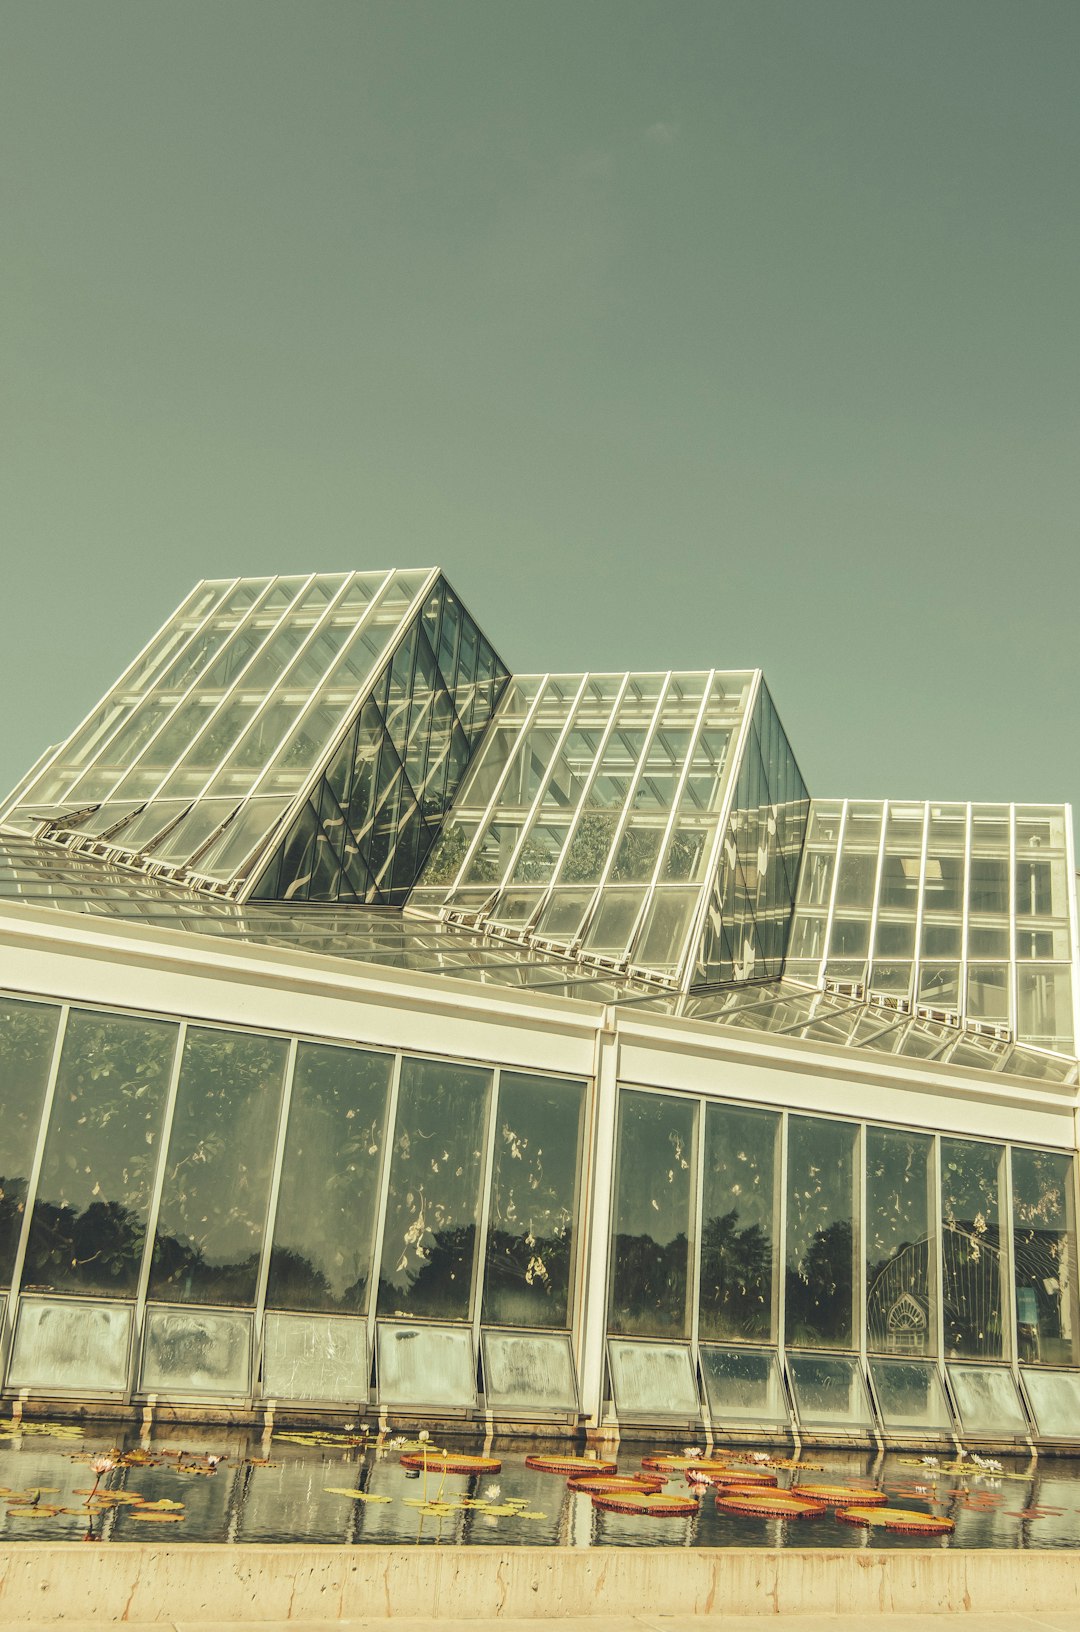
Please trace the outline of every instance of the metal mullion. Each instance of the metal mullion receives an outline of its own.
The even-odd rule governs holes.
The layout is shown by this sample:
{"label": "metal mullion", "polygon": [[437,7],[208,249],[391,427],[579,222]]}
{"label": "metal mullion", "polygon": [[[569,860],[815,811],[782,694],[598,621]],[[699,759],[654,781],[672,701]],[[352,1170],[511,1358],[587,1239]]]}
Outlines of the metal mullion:
{"label": "metal mullion", "polygon": [[[396,639],[389,642],[373,675],[369,675],[365,688],[357,696],[354,707],[336,729],[299,788],[271,830],[271,836],[289,829],[358,720],[361,704],[370,699],[375,683],[392,662],[416,609],[432,580],[430,573],[399,622]],[[331,656],[319,679],[312,684],[307,700],[273,748],[244,799],[245,805],[253,799],[277,762],[281,752],[311,712],[322,687],[335,664],[342,658],[344,648]],[[276,684],[278,691],[288,688],[288,675],[302,659],[312,642],[321,632],[359,575],[352,572],[324,610]],[[250,864],[269,843],[265,836],[244,859],[243,866],[250,871],[234,897],[241,906],[249,900],[257,882],[257,869]],[[396,574],[390,570],[353,629],[350,639],[354,639],[368,626]]]}
{"label": "metal mullion", "polygon": [[488,1105],[488,1123],[486,1127],[480,1203],[472,1277],[470,1321],[472,1335],[474,1371],[480,1352],[480,1337],[487,1254],[487,1236],[490,1223],[491,1201],[491,1187],[494,1170],[494,1151],[499,1118],[498,1114],[501,1086],[501,1066],[495,1065],[492,1069],[492,1079]]}
{"label": "metal mullion", "polygon": [[519,857],[528,839],[547,790],[551,775],[567,738],[571,730],[589,678],[586,673],[582,678],[572,704],[558,733],[551,753],[547,761],[543,775],[523,821],[521,831],[504,869],[501,881],[497,887],[497,893],[501,897],[508,888]]}
{"label": "metal mullion", "polygon": [[[137,1358],[141,1352],[141,1339],[145,1324],[145,1311],[168,1158],[177,1097],[188,1028],[187,1019],[178,1021],[178,1031],[173,1062],[171,1066],[161,1129],[159,1154],[148,1211],[143,1253],[136,1289],[132,1355]],[[131,1385],[137,1386],[137,1376],[132,1376]]]}
{"label": "metal mullion", "polygon": [[918,891],[916,909],[915,939],[913,953],[912,1000],[912,1011],[914,1015],[918,1008],[922,961],[922,931],[925,914],[926,892],[926,870],[929,834],[929,802],[923,802],[923,823],[918,878]]}
{"label": "metal mullion", "polygon": [[[213,664],[221,659],[260,613],[264,603],[271,594],[279,579],[273,577],[247,610],[240,615],[238,622],[219,648],[192,680],[122,774],[109,796],[113,797],[129,775],[138,770],[144,756],[175,718],[182,707],[199,688],[201,678]],[[179,756],[160,777],[158,782],[150,793],[139,796],[147,805],[158,796],[162,787],[181,765],[185,756],[233,693],[240,678],[261,649],[261,641],[233,684],[226,688],[221,699],[207,714],[195,737],[188,742]]]}
{"label": "metal mullion", "polygon": [[13,1333],[18,1301],[21,1294],[21,1283],[43,1158],[55,1095],[63,1047],[71,1008],[71,1004],[62,1004],[50,1063],[37,1138],[27,1182],[26,1199],[12,1271],[9,1296],[7,1300],[7,1318]]}
{"label": "metal mullion", "polygon": [[1016,803],[1010,803],[1009,810],[1009,926],[1008,934],[1010,981],[1011,1031],[1014,1039],[1019,1041],[1019,972],[1017,954],[1016,906]]}
{"label": "metal mullion", "polygon": [[1000,1276],[1002,1299],[1002,1360],[1009,1365],[1015,1380],[1019,1385],[1019,1364],[1016,1319],[1016,1304],[1012,1165],[1012,1142],[1002,1142],[1000,1201],[1003,1216],[999,1239],[1004,1243],[1004,1271]]}
{"label": "metal mullion", "polygon": [[886,841],[888,808],[887,801],[881,801],[881,829],[879,841],[874,893],[870,923],[867,965],[867,992],[870,990],[876,960],[875,955],[876,932],[879,915]]}
{"label": "metal mullion", "polygon": [[818,975],[818,984],[823,986],[829,959],[829,953],[838,893],[838,888],[843,856],[843,849],[850,800],[844,799],[842,803],[840,823],[836,847],[836,862],[830,890],[829,903],[826,918],[822,954]]}
{"label": "metal mullion", "polygon": [[[175,655],[174,661],[179,660],[215,617],[219,608],[242,580],[235,577],[203,618],[192,630]],[[72,786],[72,792],[95,765],[99,763],[102,755],[138,707],[138,703],[127,710],[115,724],[110,732],[98,744],[92,761],[81,768]],[[140,751],[140,756],[169,722],[180,705],[185,701],[197,682],[198,670],[190,686],[181,693],[173,707],[165,717]],[[210,661],[214,661],[226,647],[246,621],[251,609],[246,612],[237,614],[237,625],[218,651]],[[77,735],[92,716],[94,709],[58,748],[57,753]],[[107,693],[102,702],[106,703],[122,689],[124,680],[122,676]],[[129,673],[152,645],[152,639],[125,672]],[[119,784],[136,763],[137,759],[125,768],[114,787]],[[107,795],[96,803],[106,803],[112,795]],[[147,694],[153,695],[153,686]],[[140,703],[146,700],[145,696],[139,699]]]}
{"label": "metal mullion", "polygon": [[[623,677],[611,706],[607,722],[602,729],[592,764],[583,780],[582,792],[570,818],[566,837],[553,867],[551,878],[540,893],[537,906],[531,916],[538,921],[554,893],[562,868],[585,812],[585,804],[611,737],[614,732],[618,715],[630,683],[630,674],[626,673]],[[576,722],[577,710],[576,702],[571,723]]]}
{"label": "metal mullion", "polygon": [[289,1041],[282,1095],[279,1107],[279,1118],[261,1254],[255,1295],[251,1382],[253,1399],[261,1367],[263,1348],[263,1329],[269,1273],[285,1149],[291,1107],[299,1040],[294,1036]]}
{"label": "metal mullion", "polygon": [[[775,1331],[776,1352],[782,1390],[788,1388],[786,1358],[787,1336],[786,1326],[787,1280],[787,1254],[789,1163],[789,1135],[790,1111],[784,1106],[779,1112],[779,1130],[778,1193],[776,1211],[776,1229],[778,1245],[776,1256],[777,1270],[776,1320]],[[789,1401],[789,1425],[798,1448],[800,1441],[792,1389]]]}
{"label": "metal mullion", "polygon": [[[1065,826],[1065,846],[1067,906],[1072,992],[1074,1049],[1080,1050],[1080,927],[1078,905],[1077,862],[1072,821],[1066,821]],[[1015,955],[1009,960],[1013,965],[1016,961]]]}
{"label": "metal mullion", "polygon": [[856,1213],[856,1226],[851,1233],[857,1260],[853,1266],[853,1278],[856,1294],[854,1345],[859,1357],[863,1375],[868,1376],[867,1294],[868,1290],[866,1244],[868,1236],[868,1181],[867,1176],[868,1154],[868,1129],[865,1121],[856,1121],[856,1166],[854,1176],[852,1203]]}
{"label": "metal mullion", "polygon": [[[973,816],[971,802],[967,802],[965,809],[965,841],[962,894],[962,922],[961,955],[958,1000],[958,1011],[962,1027],[967,1024],[969,948],[968,944],[970,925],[970,887],[972,855]],[[1015,961],[1010,957],[1010,963]]]}
{"label": "metal mullion", "polygon": [[[646,889],[645,911],[635,925],[635,933],[629,944],[632,951],[644,925],[645,917],[653,902],[671,838],[678,816],[697,746],[705,727],[713,687],[718,671],[713,669],[708,672],[701,704],[696,714],[689,747],[673,794],[671,808],[664,826],[655,864]],[[685,941],[674,966],[680,970],[686,957],[687,949]],[[670,687],[673,676],[669,675],[666,690]]]}
{"label": "metal mullion", "polygon": [[374,1234],[367,1291],[367,1306],[365,1314],[367,1330],[368,1386],[376,1348],[376,1327],[381,1264],[385,1238],[389,1185],[400,1095],[400,1087],[404,1056],[400,1051],[394,1051],[386,1113],[382,1158],[379,1169]]}
{"label": "metal mullion", "polygon": [[[404,731],[400,751],[394,743],[386,720],[391,700],[388,692],[384,723],[386,727],[386,739],[398,760],[399,770],[387,792],[382,811],[388,811],[392,797],[395,801],[391,830],[394,840],[389,846],[380,873],[376,873],[369,864],[368,871],[375,886],[382,894],[388,888],[392,889],[394,866],[399,835],[402,785],[412,786],[406,768],[406,761],[413,711],[416,705],[415,694],[419,652],[419,638],[413,644],[403,708]],[[373,836],[375,822],[381,811],[373,810],[371,820],[365,831]],[[423,634],[423,603],[418,612],[418,633]],[[419,794],[417,794],[417,816],[419,816]],[[355,833],[358,843],[362,835]],[[381,768],[382,752],[381,748],[379,758]],[[400,650],[400,641],[396,650]]]}
{"label": "metal mullion", "polygon": [[[452,650],[449,661],[450,675],[445,674],[439,656],[442,643],[442,633],[447,611],[448,595],[454,595],[444,578],[444,591],[440,609],[439,624],[434,654],[436,670],[442,680],[451,715],[450,729],[445,750],[436,765],[430,767],[426,758],[423,794],[427,795],[436,773],[441,767],[444,771],[439,801],[445,797],[449,760],[454,738],[455,727],[460,730],[468,743],[469,737],[457,708],[454,695],[455,680],[465,619],[468,615],[457,597],[453,596],[458,612]],[[427,757],[430,758],[431,734],[429,729]],[[476,648],[479,654],[479,641]]]}
{"label": "metal mullion", "polygon": [[753,671],[733,750],[729,753],[719,805],[716,828],[700,890],[700,898],[692,918],[688,935],[684,943],[681,960],[674,971],[679,987],[688,987],[689,962],[703,932],[708,909],[711,882],[717,875],[723,845],[746,749],[752,735],[753,718],[763,681],[762,670]]}
{"label": "metal mullion", "polygon": [[933,1319],[935,1356],[938,1367],[943,1367],[945,1356],[944,1297],[944,1230],[942,1208],[942,1179],[941,1134],[935,1131],[931,1135],[932,1143],[930,1169],[933,1186],[933,1194],[930,1215],[933,1226],[936,1249],[933,1255],[933,1292],[934,1296]]}
{"label": "metal mullion", "polygon": [[690,1262],[688,1267],[689,1335],[696,1381],[700,1333],[701,1264],[703,1240],[703,1222],[707,1118],[710,1101],[702,1097],[697,1097],[697,1124],[695,1131],[693,1202],[689,1233]]}
{"label": "metal mullion", "polygon": [[[489,826],[517,755],[523,746],[544,700],[552,677],[549,673],[545,673],[518,729],[517,736],[508,753],[495,783],[494,790],[483,811],[472,839],[466,849],[457,874],[447,886],[447,905],[455,891],[462,886],[464,878],[482,839]],[[461,808],[467,808],[467,803],[463,799]],[[495,724],[494,715],[491,723]]]}

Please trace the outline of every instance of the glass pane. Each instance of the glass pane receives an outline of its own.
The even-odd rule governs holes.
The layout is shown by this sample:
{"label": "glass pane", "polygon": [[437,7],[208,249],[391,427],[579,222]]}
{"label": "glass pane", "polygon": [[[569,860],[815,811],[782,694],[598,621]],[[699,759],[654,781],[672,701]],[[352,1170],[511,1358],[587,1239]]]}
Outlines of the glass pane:
{"label": "glass pane", "polygon": [[143,1392],[159,1393],[170,1399],[183,1394],[245,1395],[251,1390],[252,1318],[250,1314],[160,1308],[147,1310],[140,1383]]}
{"label": "glass pane", "polygon": [[701,1366],[712,1419],[719,1427],[736,1426],[742,1429],[789,1427],[790,1418],[776,1354],[773,1350],[727,1349],[702,1346],[700,1353]]}
{"label": "glass pane", "polygon": [[22,1298],[19,1303],[14,1343],[7,1381],[9,1387],[71,1390],[79,1394],[123,1391],[128,1385],[133,1309],[132,1304],[77,1304]]}
{"label": "glass pane", "polygon": [[492,1078],[490,1072],[440,1061],[404,1060],[402,1067],[397,1120],[394,1133],[378,1301],[379,1312],[393,1315],[465,1320],[470,1313],[485,1133]]}
{"label": "glass pane", "polygon": [[489,1331],[482,1334],[482,1346],[486,1403],[489,1409],[548,1413],[577,1411],[578,1400],[569,1335],[518,1333]]}
{"label": "glass pane", "polygon": [[932,1361],[870,1359],[869,1366],[883,1424],[887,1432],[911,1434],[920,1431],[948,1434],[952,1429],[952,1418],[936,1366]]}
{"label": "glass pane", "polygon": [[483,1319],[491,1324],[562,1327],[568,1325],[576,1240],[578,1158],[584,1083],[502,1072],[500,1083],[488,1236],[486,1248]]}
{"label": "glass pane", "polygon": [[650,1336],[687,1335],[688,1258],[693,1198],[693,1156],[697,1105],[694,1100],[630,1091],[620,1093],[617,1165],[617,1194],[613,1225],[609,1327],[616,1332]]}
{"label": "glass pane", "polygon": [[272,1308],[362,1312],[367,1306],[392,1060],[390,1056],[344,1048],[304,1043],[298,1047],[270,1263],[267,1304]]}
{"label": "glass pane", "polygon": [[935,1352],[931,1269],[936,1259],[936,1245],[932,1236],[932,1138],[899,1130],[870,1127],[866,1133],[867,1199],[866,1238],[867,1274],[867,1347],[882,1353],[923,1354]]}
{"label": "glass pane", "polygon": [[697,1385],[689,1348],[681,1345],[640,1343],[610,1339],[608,1346],[609,1366],[616,1409],[621,1415],[640,1415],[652,1418],[672,1416],[684,1419],[698,1417],[700,1409]]}
{"label": "glass pane", "polygon": [[1018,1396],[1012,1373],[1005,1367],[948,1365],[947,1372],[961,1422],[961,1433],[978,1437],[1017,1436],[1027,1434],[1027,1421]]}
{"label": "glass pane", "polygon": [[855,1182],[857,1128],[851,1124],[793,1116],[789,1120],[788,1147],[788,1206],[786,1252],[786,1333],[788,1345],[818,1347],[848,1347],[854,1344]]}
{"label": "glass pane", "polygon": [[1022,1368],[1021,1374],[1027,1396],[1035,1417],[1038,1433],[1044,1437],[1076,1439],[1077,1424],[1080,1419],[1080,1374],[1073,1372],[1056,1372],[1051,1370]]}
{"label": "glass pane", "polygon": [[941,1141],[943,1253],[942,1297],[944,1312],[946,1354],[951,1357],[990,1358],[1003,1355],[1001,1268],[1000,1175],[1003,1152],[1001,1145],[945,1138]]}
{"label": "glass pane", "polygon": [[787,1360],[800,1424],[805,1427],[816,1426],[866,1430],[873,1426],[873,1413],[858,1360],[802,1354],[789,1354]]}
{"label": "glass pane", "polygon": [[380,1323],[377,1328],[377,1372],[380,1404],[409,1407],[443,1406],[469,1409],[476,1404],[476,1365],[471,1332],[467,1327],[439,1327]]}
{"label": "glass pane", "polygon": [[1,999],[0,1004],[0,1285],[10,1283],[26,1202],[28,1180],[35,1149],[60,1012],[58,1007]]}
{"label": "glass pane", "polygon": [[702,1338],[766,1341],[774,1340],[774,1268],[776,1248],[776,1158],[780,1119],[775,1113],[710,1104],[707,1109],[701,1256],[700,1333]]}
{"label": "glass pane", "polygon": [[369,1374],[366,1321],[356,1319],[268,1313],[265,1319],[262,1364],[262,1392],[264,1397],[285,1400],[306,1400],[367,1403]]}
{"label": "glass pane", "polygon": [[159,1151],[161,1126],[178,1033],[175,1024],[76,1011],[68,1019],[28,1244],[23,1282],[26,1287],[69,1290],[96,1296],[132,1296],[136,1290]]}
{"label": "glass pane", "polygon": [[283,1039],[192,1027],[188,1032],[182,1062],[150,1275],[150,1296],[163,1302],[253,1304],[264,1229],[287,1047]]}
{"label": "glass pane", "polygon": [[1013,1147],[1011,1152],[1013,1197],[1013,1244],[1016,1278],[1017,1355],[1020,1362],[1065,1366],[1077,1364],[1077,1258],[1074,1204],[1073,1158],[1070,1154]]}

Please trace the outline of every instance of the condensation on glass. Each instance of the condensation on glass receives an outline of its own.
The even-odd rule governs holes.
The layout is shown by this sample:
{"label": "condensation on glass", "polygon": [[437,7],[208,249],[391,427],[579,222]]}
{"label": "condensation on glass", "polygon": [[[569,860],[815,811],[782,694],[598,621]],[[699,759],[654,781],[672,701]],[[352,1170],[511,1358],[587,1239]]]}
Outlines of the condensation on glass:
{"label": "condensation on glass", "polygon": [[688,1420],[697,1418],[701,1409],[691,1352],[688,1345],[630,1341],[611,1337],[608,1342],[608,1364],[615,1406],[620,1416],[671,1417]]}
{"label": "condensation on glass", "polygon": [[356,1402],[366,1406],[368,1387],[367,1323],[361,1320],[325,1315],[270,1312],[264,1318],[262,1357],[262,1383],[264,1395],[273,1398],[347,1403]]}

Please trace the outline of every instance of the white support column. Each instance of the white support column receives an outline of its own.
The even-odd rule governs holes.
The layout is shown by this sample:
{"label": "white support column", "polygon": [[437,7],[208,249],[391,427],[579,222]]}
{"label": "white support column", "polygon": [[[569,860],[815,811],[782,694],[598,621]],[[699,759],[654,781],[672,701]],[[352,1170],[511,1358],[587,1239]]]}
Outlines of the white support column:
{"label": "white support column", "polygon": [[591,1177],[591,1186],[584,1198],[583,1230],[587,1242],[580,1318],[575,1336],[581,1410],[589,1430],[599,1429],[601,1417],[607,1314],[608,1260],[614,1185],[618,1083],[619,1041],[613,1009],[605,1006],[596,1035],[594,1058],[594,1104],[589,1144],[583,1171]]}

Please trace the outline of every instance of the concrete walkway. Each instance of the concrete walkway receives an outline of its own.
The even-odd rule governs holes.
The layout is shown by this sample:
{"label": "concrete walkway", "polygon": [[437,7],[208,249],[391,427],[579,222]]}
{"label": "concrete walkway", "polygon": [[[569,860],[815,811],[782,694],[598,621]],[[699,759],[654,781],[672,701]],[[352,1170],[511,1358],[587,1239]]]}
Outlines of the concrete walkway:
{"label": "concrete walkway", "polygon": [[[122,1622],[125,1632],[433,1632],[480,1632],[480,1628],[508,1632],[538,1632],[542,1628],[559,1628],[561,1632],[769,1632],[865,1632],[1010,1632],[1080,1632],[1080,1612],[1047,1612],[1031,1615],[1018,1613],[914,1615],[883,1614],[871,1616],[738,1615],[674,1616],[643,1614],[627,1617],[592,1617],[448,1620],[381,1618],[273,1621],[159,1621],[152,1623]],[[66,1620],[59,1622],[5,1621],[17,1632],[98,1632],[104,1624],[100,1619]]]}

